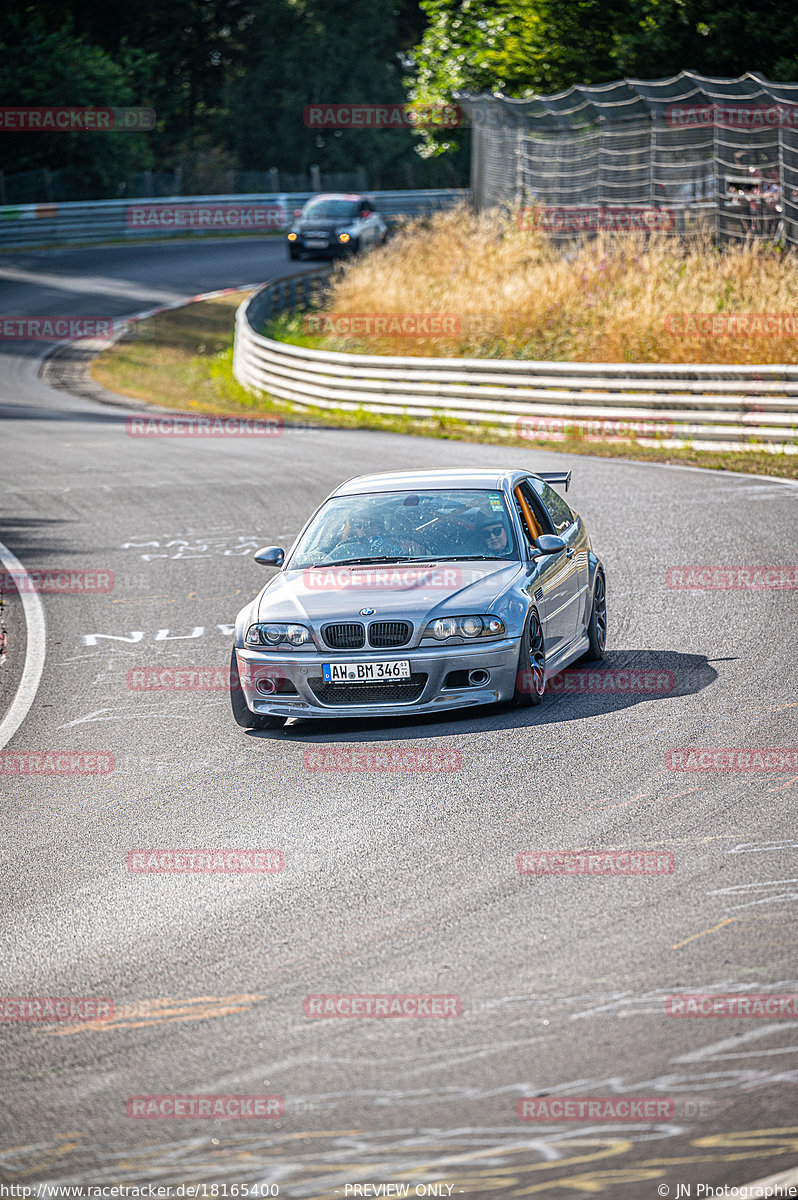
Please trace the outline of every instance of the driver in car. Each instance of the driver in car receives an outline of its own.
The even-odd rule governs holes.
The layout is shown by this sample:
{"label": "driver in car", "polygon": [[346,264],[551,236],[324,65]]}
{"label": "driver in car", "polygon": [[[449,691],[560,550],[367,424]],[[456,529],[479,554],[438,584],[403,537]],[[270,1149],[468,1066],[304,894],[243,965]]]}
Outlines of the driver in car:
{"label": "driver in car", "polygon": [[487,514],[480,524],[480,534],[482,538],[484,551],[489,555],[499,557],[508,550],[509,542],[506,526],[502,520]]}
{"label": "driver in car", "polygon": [[401,556],[406,552],[398,541],[385,535],[384,520],[374,517],[356,517],[351,520],[349,534],[345,541],[336,546],[332,553],[339,557],[361,557]]}

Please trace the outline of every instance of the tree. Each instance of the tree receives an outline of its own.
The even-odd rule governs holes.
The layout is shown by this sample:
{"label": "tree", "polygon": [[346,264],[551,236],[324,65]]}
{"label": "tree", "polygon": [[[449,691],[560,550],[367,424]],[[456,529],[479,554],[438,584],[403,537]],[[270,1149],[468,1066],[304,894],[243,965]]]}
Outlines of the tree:
{"label": "tree", "polygon": [[[499,92],[516,97],[561,90],[576,82],[595,83],[609,81],[618,75],[613,56],[613,25],[624,15],[626,0],[576,0],[568,3],[552,0],[420,0],[429,23],[421,41],[412,52],[413,76],[409,91],[414,101],[425,104],[450,102],[454,91]],[[438,153],[452,146],[454,140],[432,132],[426,138],[425,153]]]}
{"label": "tree", "polygon": [[407,35],[416,36],[419,26],[412,7],[397,9],[393,0],[371,0],[366,4],[353,4],[351,0],[270,0],[269,8],[261,8],[250,32],[246,62],[240,64],[228,94],[231,144],[243,169],[262,170],[271,166],[294,172],[306,171],[310,164],[318,164],[326,171],[350,171],[359,165],[365,166],[374,186],[414,159],[414,135],[407,129],[312,129],[304,122],[305,107],[318,103],[331,105],[405,103],[402,41]]}
{"label": "tree", "polygon": [[640,78],[669,76],[685,69],[692,69],[704,74],[737,77],[749,71],[762,73],[776,81],[798,81],[798,10],[789,0],[759,0],[753,5],[734,0],[635,0],[628,17],[616,31],[614,55],[619,74]]}
{"label": "tree", "polygon": [[[0,106],[66,106],[109,107],[146,106],[129,81],[147,66],[142,52],[125,49],[116,63],[100,49],[85,43],[68,24],[53,32],[47,32],[39,18],[28,14],[9,20],[0,40],[4,68],[0,80]],[[152,164],[145,132],[101,131],[66,132],[6,133],[3,138],[2,169],[9,173],[44,168],[60,171],[68,192],[83,197],[116,196],[119,186],[132,175]]]}
{"label": "tree", "polygon": [[[412,53],[411,97],[421,103],[447,102],[454,91],[501,92],[516,98],[559,91],[576,84],[595,84],[625,77],[662,78],[689,68],[709,75],[734,76],[757,71],[777,81],[798,80],[798,10],[790,0],[759,0],[755,6],[736,0],[612,0],[605,4],[598,0],[428,0],[420,0],[428,22],[423,37]],[[439,153],[453,145],[453,139],[431,134],[426,138],[425,153]]]}
{"label": "tree", "polygon": [[227,115],[222,98],[232,73],[247,59],[249,29],[262,5],[256,0],[169,0],[138,0],[134,3],[109,5],[106,0],[38,0],[37,12],[50,31],[62,23],[66,12],[77,34],[87,42],[99,47],[120,64],[132,46],[143,52],[142,66],[134,82],[146,93],[158,116],[158,136],[153,143],[158,163],[171,168],[181,156],[213,143],[215,148],[226,139]]}

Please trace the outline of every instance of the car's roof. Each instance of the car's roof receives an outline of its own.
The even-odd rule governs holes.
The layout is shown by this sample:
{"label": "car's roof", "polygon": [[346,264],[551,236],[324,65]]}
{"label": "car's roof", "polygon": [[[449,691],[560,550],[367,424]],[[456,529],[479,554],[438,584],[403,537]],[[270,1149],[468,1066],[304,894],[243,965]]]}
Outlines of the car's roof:
{"label": "car's roof", "polygon": [[312,200],[341,200],[354,201],[366,198],[365,193],[320,193],[309,198]]}
{"label": "car's roof", "polygon": [[419,469],[388,472],[358,476],[348,479],[335,490],[334,495],[349,495],[370,492],[383,492],[413,489],[443,489],[454,488],[501,489],[515,478],[530,473],[525,471],[482,468],[452,468],[448,469]]}

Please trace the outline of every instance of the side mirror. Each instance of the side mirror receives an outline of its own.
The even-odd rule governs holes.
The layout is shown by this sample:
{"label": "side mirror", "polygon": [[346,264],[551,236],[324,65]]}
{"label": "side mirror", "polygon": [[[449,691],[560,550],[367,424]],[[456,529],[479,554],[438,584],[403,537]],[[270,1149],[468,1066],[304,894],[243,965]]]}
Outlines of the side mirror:
{"label": "side mirror", "polygon": [[540,555],[546,555],[555,554],[567,549],[567,545],[564,539],[556,535],[542,534],[535,540],[534,545]]}
{"label": "side mirror", "polygon": [[280,567],[284,560],[284,552],[283,548],[277,547],[264,547],[254,554],[254,560],[261,565]]}

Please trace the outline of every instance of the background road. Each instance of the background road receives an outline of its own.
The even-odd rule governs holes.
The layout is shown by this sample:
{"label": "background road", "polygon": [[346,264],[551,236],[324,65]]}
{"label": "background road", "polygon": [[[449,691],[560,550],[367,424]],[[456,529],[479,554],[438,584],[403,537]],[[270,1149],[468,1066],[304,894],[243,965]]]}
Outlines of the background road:
{"label": "background road", "polygon": [[[42,597],[47,624],[45,669],[35,705],[6,751],[85,750],[115,755],[108,777],[3,777],[1,993],[113,997],[116,1016],[105,1025],[5,1023],[0,1179],[7,1183],[279,1182],[283,1197],[334,1197],[354,1183],[450,1184],[453,1195],[655,1197],[661,1185],[743,1183],[798,1164],[795,1024],[785,1020],[667,1018],[663,998],[673,992],[798,991],[794,965],[798,778],[785,773],[684,774],[665,769],[669,747],[796,745],[795,591],[669,591],[664,578],[670,564],[794,564],[796,487],[784,482],[353,431],[288,429],[276,439],[130,439],[124,413],[47,388],[36,376],[43,345],[0,343],[3,469],[3,542],[29,567],[109,568],[117,581],[111,594]],[[132,692],[126,673],[136,666],[227,666],[234,615],[266,578],[250,556],[262,543],[288,545],[310,511],[342,478],[368,469],[495,464],[574,468],[569,500],[583,515],[607,570],[610,618],[607,664],[673,671],[676,687],[666,695],[549,694],[541,707],[378,723],[294,723],[279,733],[245,733],[232,723],[227,694]],[[0,259],[0,310],[5,314],[123,315],[179,296],[265,278],[287,268],[281,243],[255,240],[23,254]],[[671,849],[677,862],[672,876],[626,878],[519,877],[514,860],[520,849]],[[130,848],[279,847],[287,858],[282,875],[130,875],[124,862]],[[451,1020],[307,1020],[302,997],[316,993],[456,993],[463,1015]],[[169,1093],[283,1095],[286,1115],[279,1121],[130,1120],[126,1097]],[[416,774],[309,773],[304,752],[330,743],[345,747],[453,747],[463,754],[460,771]],[[520,1123],[515,1101],[537,1094],[674,1098],[671,1121]]]}

